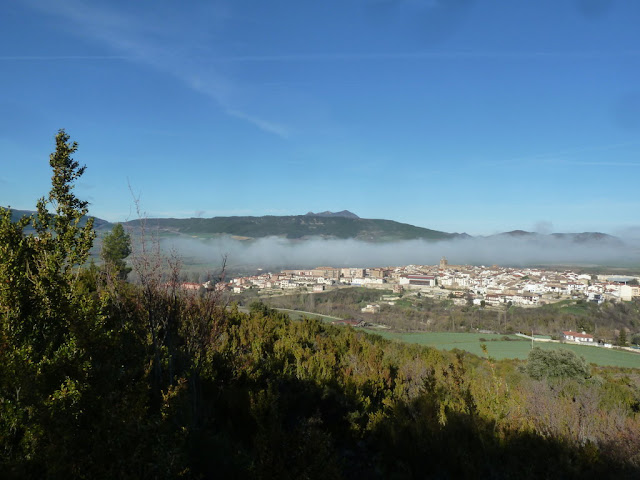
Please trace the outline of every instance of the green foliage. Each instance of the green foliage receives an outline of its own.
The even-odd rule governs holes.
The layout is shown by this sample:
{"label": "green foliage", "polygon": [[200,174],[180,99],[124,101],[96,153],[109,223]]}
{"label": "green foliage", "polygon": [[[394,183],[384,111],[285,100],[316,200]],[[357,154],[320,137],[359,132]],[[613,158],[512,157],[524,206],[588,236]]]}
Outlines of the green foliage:
{"label": "green foliage", "polygon": [[122,224],[117,223],[109,233],[104,236],[100,255],[107,270],[122,280],[126,280],[128,274],[132,269],[126,265],[125,259],[131,254],[131,242],[130,235],[125,232]]}
{"label": "green foliage", "polygon": [[[62,130],[56,135],[56,150],[50,157],[50,165],[53,171],[52,187],[47,200],[41,198],[37,204],[37,214],[29,219],[24,218],[11,224],[9,211],[1,210],[0,237],[2,246],[0,250],[0,336],[4,344],[0,352],[0,376],[2,387],[0,430],[8,437],[3,446],[8,464],[20,469],[21,459],[33,459],[32,465],[39,464],[37,460],[45,463],[55,457],[55,443],[74,439],[74,426],[84,407],[83,400],[91,373],[90,356],[88,345],[92,319],[96,306],[91,299],[81,294],[78,279],[78,268],[87,260],[94,236],[91,218],[81,227],[80,222],[87,212],[87,203],[76,198],[73,193],[73,183],[85,170],[71,157],[78,145],[69,142],[69,136]],[[36,233],[25,235],[24,230],[30,220]],[[53,207],[54,213],[49,213],[47,206]]]}
{"label": "green foliage", "polygon": [[627,340],[627,334],[625,328],[621,328],[618,335],[617,341],[617,345],[622,346],[626,346],[628,345]]}
{"label": "green foliage", "polygon": [[590,377],[590,369],[584,358],[569,350],[545,350],[537,347],[532,349],[529,355],[525,370],[529,376],[535,379],[550,378],[569,378],[579,380],[583,380]]}
{"label": "green foliage", "polygon": [[[94,237],[91,218],[84,220],[88,204],[73,195],[74,183],[85,170],[71,158],[77,147],[62,129],[56,136],[56,149],[49,159],[53,171],[51,191],[47,199],[39,199],[37,214],[12,223],[9,210],[0,210],[0,469],[6,478],[72,478],[157,477],[159,472],[176,472],[163,458],[172,458],[178,435],[167,429],[161,419],[147,417],[146,352],[146,335],[132,314],[135,310],[130,291],[124,285],[119,292],[104,288],[95,267],[84,268]],[[29,222],[33,225],[34,233],[24,233]],[[154,449],[150,448],[148,438],[154,438]]]}

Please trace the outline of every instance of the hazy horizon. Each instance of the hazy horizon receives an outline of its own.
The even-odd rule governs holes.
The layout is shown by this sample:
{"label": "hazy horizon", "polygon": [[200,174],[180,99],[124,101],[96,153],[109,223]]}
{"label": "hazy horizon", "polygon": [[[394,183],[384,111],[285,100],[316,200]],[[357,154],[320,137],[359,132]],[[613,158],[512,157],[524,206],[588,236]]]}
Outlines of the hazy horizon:
{"label": "hazy horizon", "polygon": [[413,265],[437,265],[444,255],[452,265],[494,265],[518,267],[552,265],[586,267],[640,268],[640,249],[621,245],[617,242],[598,241],[579,243],[552,237],[525,238],[503,237],[458,239],[439,241],[414,240],[379,243],[373,243],[356,240],[319,239],[291,240],[275,237],[267,237],[246,241],[233,240],[229,235],[205,240],[180,237],[160,238],[160,244],[165,251],[173,250],[189,265],[203,264],[216,267],[226,256],[229,267],[236,268],[249,266],[266,270],[273,268],[309,268],[323,265],[337,267],[372,267]]}

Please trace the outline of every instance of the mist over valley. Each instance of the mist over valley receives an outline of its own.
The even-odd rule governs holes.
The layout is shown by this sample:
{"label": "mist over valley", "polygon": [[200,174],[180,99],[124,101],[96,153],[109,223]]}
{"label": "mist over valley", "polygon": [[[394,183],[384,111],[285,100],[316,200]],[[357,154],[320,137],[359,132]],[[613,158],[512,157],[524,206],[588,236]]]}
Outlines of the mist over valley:
{"label": "mist over valley", "polygon": [[[184,219],[151,218],[123,223],[135,241],[140,241],[142,230],[147,240],[156,241],[164,252],[177,254],[185,265],[194,269],[211,270],[217,268],[226,257],[228,269],[244,272],[260,269],[308,268],[321,265],[340,267],[355,266],[423,265],[436,264],[443,255],[454,264],[520,266],[548,266],[609,267],[628,270],[640,269],[640,254],[638,228],[628,228],[616,236],[598,232],[562,233],[533,232],[518,230],[485,236],[473,236],[463,233],[449,233],[383,219],[363,219],[345,209],[341,212],[326,212],[289,216],[192,218]],[[94,224],[99,237],[113,228],[113,223],[94,217]],[[12,210],[13,219],[34,213],[28,210]]]}
{"label": "mist over valley", "polygon": [[[158,234],[162,248],[166,251],[172,250],[179,254],[187,265],[212,267],[221,263],[222,258],[227,258],[229,268],[248,271],[254,269],[308,268],[320,265],[341,267],[354,266],[436,264],[443,255],[454,264],[525,266],[548,265],[579,266],[603,266],[633,269],[640,264],[640,252],[633,238],[626,239],[598,232],[566,233],[541,233],[518,230],[487,236],[472,236],[465,234],[442,232],[388,220],[362,219],[349,211],[295,216],[237,217],[220,217],[209,219],[147,219],[145,224],[150,233]],[[133,221],[126,224],[135,232],[141,221]]]}
{"label": "mist over valley", "polygon": [[266,269],[303,268],[325,265],[338,267],[422,264],[437,264],[441,257],[445,256],[454,264],[522,266],[549,265],[602,266],[634,268],[640,264],[640,251],[615,238],[579,242],[564,237],[544,236],[520,237],[500,236],[459,238],[448,240],[430,241],[418,239],[380,243],[375,243],[352,239],[334,239],[312,238],[301,240],[294,240],[278,237],[269,237],[247,240],[238,240],[226,235],[213,238],[186,238],[182,236],[163,238],[160,243],[165,251],[173,249],[182,256],[186,264],[207,264],[214,265],[226,257],[230,267],[253,267]]}
{"label": "mist over valley", "polygon": [[[248,271],[254,269],[310,268],[321,265],[340,267],[355,266],[421,265],[436,264],[443,255],[454,264],[522,266],[553,265],[593,267],[602,266],[630,269],[640,266],[640,250],[633,236],[627,239],[598,232],[564,233],[547,233],[518,230],[487,236],[472,236],[465,233],[450,233],[383,219],[364,219],[347,210],[339,212],[308,213],[304,215],[284,216],[195,218],[187,219],[148,219],[143,223],[150,233],[158,234],[163,250],[177,252],[187,265],[212,267],[221,263],[222,258],[226,258],[229,268]],[[134,231],[142,225],[140,219],[126,223]]]}

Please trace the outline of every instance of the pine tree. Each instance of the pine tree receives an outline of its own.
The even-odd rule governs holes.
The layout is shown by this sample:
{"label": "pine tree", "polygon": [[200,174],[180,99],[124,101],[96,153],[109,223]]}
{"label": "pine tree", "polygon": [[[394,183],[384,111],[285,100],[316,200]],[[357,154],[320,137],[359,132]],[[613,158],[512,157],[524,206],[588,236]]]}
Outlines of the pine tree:
{"label": "pine tree", "polygon": [[[81,399],[91,373],[90,354],[85,348],[96,318],[97,305],[79,291],[78,272],[87,259],[95,236],[92,218],[85,220],[88,202],[79,200],[73,193],[74,183],[86,171],[72,157],[77,148],[63,129],[56,136],[56,151],[50,155],[50,165],[53,171],[51,189],[47,198],[41,198],[37,203],[37,213],[12,224],[10,210],[0,209],[0,450],[0,470],[16,476],[37,476],[46,467],[48,474],[55,472],[56,459],[65,457],[59,448],[77,440],[74,430],[82,411]],[[26,234],[24,230],[30,222],[36,234]]]}
{"label": "pine tree", "polygon": [[620,346],[627,346],[627,338],[626,329],[623,327],[621,327],[619,332],[617,344]]}
{"label": "pine tree", "polygon": [[125,260],[131,253],[131,242],[130,235],[125,232],[122,224],[118,223],[113,227],[112,231],[104,236],[101,251],[101,257],[108,272],[112,273],[122,280],[126,280],[127,276],[130,272],[131,268],[127,266]]}

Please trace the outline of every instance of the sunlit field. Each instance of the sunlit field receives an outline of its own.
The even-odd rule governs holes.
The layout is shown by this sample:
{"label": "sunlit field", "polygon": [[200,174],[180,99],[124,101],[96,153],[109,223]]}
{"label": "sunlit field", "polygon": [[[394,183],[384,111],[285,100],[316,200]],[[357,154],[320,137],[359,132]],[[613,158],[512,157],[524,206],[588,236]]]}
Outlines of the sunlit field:
{"label": "sunlit field", "polygon": [[[461,349],[477,355],[484,355],[481,348],[482,343],[486,345],[489,355],[497,359],[526,359],[531,347],[531,342],[518,337],[487,334],[467,333],[397,333],[375,330],[367,330],[388,339],[434,347],[445,350]],[[582,356],[589,362],[600,365],[640,368],[640,354],[624,351],[599,347],[557,343],[536,342],[535,346],[545,349],[569,349]],[[487,340],[481,342],[481,338]]]}

